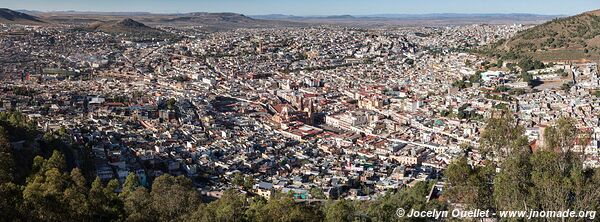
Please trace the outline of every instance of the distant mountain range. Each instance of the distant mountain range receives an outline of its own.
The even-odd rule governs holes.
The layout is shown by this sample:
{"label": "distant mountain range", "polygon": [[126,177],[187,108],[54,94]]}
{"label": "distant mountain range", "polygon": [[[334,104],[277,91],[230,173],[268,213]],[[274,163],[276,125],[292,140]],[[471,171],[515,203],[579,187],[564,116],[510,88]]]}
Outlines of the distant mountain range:
{"label": "distant mountain range", "polygon": [[519,14],[455,14],[451,13],[431,14],[391,14],[357,15],[307,16],[298,16],[278,14],[249,16],[235,13],[208,13],[204,12],[168,14],[156,14],[144,12],[90,12],[68,11],[43,12],[37,11],[13,11],[9,9],[0,9],[0,23],[44,25],[71,25],[83,27],[87,29],[100,30],[105,29],[126,31],[122,28],[107,23],[130,19],[147,27],[136,27],[145,31],[152,31],[150,27],[161,26],[194,26],[207,31],[222,31],[240,28],[300,27],[324,24],[331,24],[347,26],[368,27],[395,25],[415,26],[420,25],[434,26],[445,25],[486,24],[538,24],[565,16],[553,15]]}
{"label": "distant mountain range", "polygon": [[257,15],[251,15],[250,17],[258,19],[329,19],[333,18],[342,19],[368,19],[379,18],[383,19],[406,18],[451,18],[474,17],[488,17],[486,18],[501,17],[505,18],[512,17],[517,19],[520,18],[548,18],[563,17],[563,15],[544,15],[524,13],[488,13],[490,14],[482,13],[476,13],[472,14],[462,13],[430,13],[426,14],[382,14],[360,15],[337,15],[315,16],[302,16],[279,14]]}
{"label": "distant mountain range", "polygon": [[493,47],[497,50],[514,54],[523,55],[546,61],[559,61],[589,60],[600,61],[600,10],[596,10],[569,17],[555,19],[519,33],[512,38],[506,41],[497,42]]}
{"label": "distant mountain range", "polygon": [[[296,22],[255,19],[241,14],[233,13],[208,13],[204,12],[169,14],[156,14],[144,12],[90,12],[68,11],[60,11],[46,12],[22,10],[16,11],[7,10],[14,14],[27,15],[45,22],[45,25],[71,25],[88,27],[108,22],[112,22],[130,18],[131,19],[149,26],[198,26],[200,29],[208,31],[222,31],[240,28],[260,28],[306,26],[306,24],[301,24]],[[21,23],[26,24],[33,24],[30,22],[24,22],[24,19],[10,23],[17,24]]]}
{"label": "distant mountain range", "polygon": [[559,15],[544,15],[517,13],[501,14],[468,14],[446,13],[436,13],[432,14],[384,14],[362,15],[344,15],[322,16],[300,16],[277,14],[249,16],[256,19],[310,22],[339,23],[349,23],[353,22],[358,24],[363,23],[378,23],[412,25],[428,24],[433,25],[455,25],[480,23],[495,24],[508,24],[513,23],[536,24],[556,18],[565,16]]}
{"label": "distant mountain range", "polygon": [[45,12],[26,10],[13,11],[8,9],[1,9],[0,22],[13,23],[33,24],[44,22],[51,24],[84,24],[130,18],[148,25],[189,25],[202,26],[209,30],[217,31],[238,28],[276,27],[283,26],[304,26],[314,24],[341,24],[349,26],[396,25],[457,25],[486,23],[487,24],[509,24],[513,23],[528,24],[538,24],[559,17],[565,17],[558,15],[542,15],[517,13],[503,14],[468,14],[446,13],[422,14],[384,14],[362,15],[339,15],[317,16],[299,16],[278,14],[246,16],[242,14],[232,13],[208,13],[204,12],[190,13],[156,14],[145,12],[98,12],[64,11]]}

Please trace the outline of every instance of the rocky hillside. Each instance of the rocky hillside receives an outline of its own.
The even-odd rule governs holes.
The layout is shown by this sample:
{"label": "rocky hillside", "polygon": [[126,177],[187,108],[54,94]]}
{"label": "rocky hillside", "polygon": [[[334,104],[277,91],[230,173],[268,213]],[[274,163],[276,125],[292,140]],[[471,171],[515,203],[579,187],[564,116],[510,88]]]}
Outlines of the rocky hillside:
{"label": "rocky hillside", "polygon": [[88,25],[85,29],[89,31],[100,31],[112,34],[119,35],[127,36],[135,40],[140,40],[161,39],[173,37],[169,33],[147,26],[140,22],[136,21],[132,19],[127,18],[119,21],[97,22]]}
{"label": "rocky hillside", "polygon": [[529,56],[538,59],[547,61],[556,60],[560,61],[589,60],[600,60],[600,10],[596,10],[569,17],[555,19],[519,33],[514,37],[508,40],[499,42],[493,46],[496,50]]}
{"label": "rocky hillside", "polygon": [[21,24],[30,25],[43,24],[44,22],[38,18],[34,16],[4,8],[0,8],[0,23],[11,24]]}

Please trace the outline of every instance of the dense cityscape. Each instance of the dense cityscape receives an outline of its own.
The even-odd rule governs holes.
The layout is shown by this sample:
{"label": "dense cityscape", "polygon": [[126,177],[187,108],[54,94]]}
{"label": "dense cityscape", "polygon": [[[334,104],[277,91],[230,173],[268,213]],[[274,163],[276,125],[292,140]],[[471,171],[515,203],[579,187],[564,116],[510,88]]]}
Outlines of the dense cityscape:
{"label": "dense cityscape", "polygon": [[[356,27],[331,24],[316,24],[293,27],[240,28],[215,32],[200,31],[194,27],[155,27],[162,35],[138,37],[126,32],[88,31],[69,24],[49,25],[0,24],[0,133],[15,161],[13,168],[28,167],[13,171],[15,184],[23,183],[23,200],[27,201],[30,181],[36,181],[35,172],[62,158],[66,176],[73,177],[74,168],[84,177],[83,184],[105,187],[120,196],[133,191],[132,184],[154,190],[158,180],[188,180],[189,192],[197,191],[200,202],[221,201],[232,192],[269,201],[282,194],[289,194],[295,205],[336,205],[330,201],[378,202],[395,192],[408,192],[412,189],[424,189],[423,203],[437,202],[446,209],[488,206],[479,202],[452,198],[457,189],[449,165],[462,163],[476,171],[490,166],[498,173],[518,151],[511,149],[518,145],[533,153],[554,149],[575,154],[580,162],[575,168],[593,172],[599,167],[600,127],[600,79],[597,62],[591,60],[571,61],[563,60],[551,61],[528,57],[490,56],[485,50],[532,28],[533,24],[475,24],[447,26]],[[396,206],[389,206],[388,218],[351,215],[352,220],[369,221],[396,220]],[[123,19],[115,24],[128,28],[149,27],[131,19]],[[183,220],[183,214],[163,214],[157,211],[157,220]],[[17,221],[72,221],[61,217],[34,217]],[[96,221],[148,221],[130,216],[116,219],[97,216]],[[328,221],[344,221],[325,212]],[[204,221],[211,216],[203,216],[184,220]],[[469,175],[454,176],[469,183]],[[36,213],[45,214],[46,208],[36,208]],[[239,221],[244,219],[218,219],[214,221]],[[308,217],[289,220],[315,220]]]}

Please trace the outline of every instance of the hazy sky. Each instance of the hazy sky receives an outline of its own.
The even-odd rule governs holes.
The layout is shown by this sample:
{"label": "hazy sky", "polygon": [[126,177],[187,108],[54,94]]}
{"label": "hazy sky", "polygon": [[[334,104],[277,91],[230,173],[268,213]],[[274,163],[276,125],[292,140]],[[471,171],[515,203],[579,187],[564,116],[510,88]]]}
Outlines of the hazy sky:
{"label": "hazy sky", "polygon": [[312,15],[337,15],[344,14],[359,15],[393,13],[402,14],[445,13],[515,13],[556,14],[571,15],[600,8],[600,0],[100,0],[96,1],[86,0],[0,0],[0,7],[5,7],[13,9],[22,9],[48,11],[56,11],[73,10],[82,11],[143,12],[169,13],[184,12],[235,12],[249,15],[272,14]]}

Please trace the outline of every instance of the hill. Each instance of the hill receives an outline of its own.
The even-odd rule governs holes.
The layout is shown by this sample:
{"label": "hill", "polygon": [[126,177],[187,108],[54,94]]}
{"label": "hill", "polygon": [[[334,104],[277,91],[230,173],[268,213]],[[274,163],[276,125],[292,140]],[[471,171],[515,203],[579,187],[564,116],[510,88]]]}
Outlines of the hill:
{"label": "hill", "polygon": [[158,31],[132,19],[124,19],[119,21],[101,22],[97,22],[93,23],[88,26],[91,29],[102,31],[110,33],[136,32],[147,31]]}
{"label": "hill", "polygon": [[231,13],[211,13],[197,12],[195,13],[180,14],[174,15],[169,15],[162,17],[158,17],[152,20],[152,22],[162,24],[176,25],[191,26],[201,26],[207,29],[216,30],[225,30],[235,28],[242,28],[255,27],[260,21],[247,17],[241,14]]}
{"label": "hill", "polygon": [[210,31],[223,31],[241,28],[268,28],[290,26],[302,26],[299,24],[291,22],[257,19],[246,16],[242,14],[232,13],[214,13],[196,12],[194,13],[180,14],[156,16],[157,17],[147,17],[149,22],[159,24],[181,26],[200,26],[202,29]]}
{"label": "hill", "polygon": [[306,24],[302,24],[295,22],[257,19],[236,13],[213,13],[201,12],[168,14],[158,14],[139,12],[89,12],[67,11],[62,11],[58,12],[35,12],[33,14],[47,21],[50,21],[56,24],[78,25],[88,26],[102,24],[111,21],[130,18],[149,26],[163,26],[186,27],[193,26],[199,30],[208,31],[225,31],[240,28],[267,28],[297,26],[306,26]]}
{"label": "hill", "polygon": [[503,41],[497,43],[492,46],[493,49],[517,55],[521,55],[544,61],[595,61],[600,60],[600,10],[596,10],[569,17],[556,19],[523,31],[518,33],[513,38]]}
{"label": "hill", "polygon": [[335,15],[331,16],[327,16],[324,18],[329,19],[343,19],[341,20],[346,19],[356,19],[356,17],[349,15]]}
{"label": "hill", "polygon": [[112,34],[119,35],[123,35],[128,37],[132,40],[142,41],[144,40],[169,38],[173,37],[171,34],[148,26],[142,23],[129,18],[118,21],[98,22],[91,23],[83,30],[92,31],[100,31]]}
{"label": "hill", "polygon": [[0,23],[11,24],[19,24],[30,25],[43,24],[44,22],[38,18],[25,13],[15,11],[5,8],[0,8]]}

